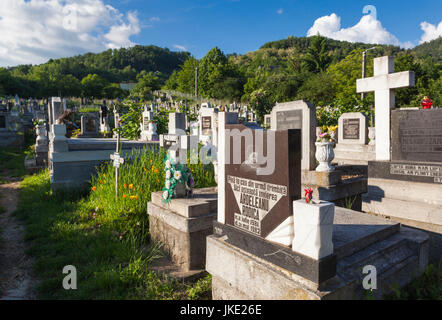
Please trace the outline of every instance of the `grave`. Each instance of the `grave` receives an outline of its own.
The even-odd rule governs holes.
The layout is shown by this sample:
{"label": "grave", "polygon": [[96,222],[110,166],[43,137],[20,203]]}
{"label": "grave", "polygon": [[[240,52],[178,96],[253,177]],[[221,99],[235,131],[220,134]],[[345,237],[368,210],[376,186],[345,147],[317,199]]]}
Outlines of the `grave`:
{"label": "grave", "polygon": [[368,161],[375,160],[375,144],[368,145],[368,126],[367,117],[362,113],[356,112],[354,113],[343,113],[339,119],[338,142],[334,151],[335,153],[335,157],[334,162],[340,165],[368,165]]}
{"label": "grave", "polygon": [[[175,196],[168,201],[164,200],[164,192],[158,192],[152,193],[152,200],[148,203],[147,210],[149,217],[149,228],[152,240],[163,244],[162,249],[167,253],[171,260],[178,268],[174,276],[187,278],[204,273],[206,245],[206,237],[212,233],[212,222],[216,219],[217,205],[217,195],[216,188],[193,189],[193,195],[189,198],[185,189],[175,191]],[[166,148],[172,163],[184,164],[182,171],[186,169],[187,160],[186,156],[189,148],[191,152],[197,151],[197,136],[186,136],[184,129],[186,124],[182,121],[185,115],[181,113],[170,113],[169,118],[169,134],[160,136],[160,146]]]}
{"label": "grave", "polygon": [[272,130],[302,129],[302,170],[315,170],[316,166],[316,161],[315,157],[316,147],[315,148],[317,122],[316,117],[316,109],[314,105],[306,101],[300,100],[302,101],[297,101],[278,104],[272,109],[271,116],[271,126]]}
{"label": "grave", "polygon": [[99,130],[100,129],[99,124],[100,122],[98,113],[94,113],[90,112],[92,113],[86,113],[81,116],[81,134],[77,136],[79,137],[77,138],[97,138],[101,137]]}
{"label": "grave", "polygon": [[[368,265],[376,267],[378,288],[372,294],[377,298],[391,291],[391,284],[405,285],[424,271],[428,263],[428,237],[425,233],[407,228],[386,220],[346,209],[335,207],[329,203],[322,201],[319,206],[326,206],[329,222],[325,224],[319,224],[310,218],[312,233],[317,230],[321,236],[310,238],[311,233],[298,232],[300,224],[306,222],[299,219],[304,210],[320,210],[318,204],[299,201],[301,185],[301,130],[283,130],[274,132],[250,129],[242,125],[227,125],[220,115],[219,124],[219,144],[224,156],[219,155],[218,214],[214,226],[214,234],[207,238],[206,267],[212,278],[212,299],[238,300],[301,299],[308,300],[343,299],[363,299],[366,293],[362,285],[365,275],[362,270]],[[272,162],[278,164],[271,173],[262,171]],[[306,249],[316,249],[315,255]]]}
{"label": "grave", "polygon": [[[52,131],[53,133],[49,141],[49,165],[51,180],[51,187],[53,191],[62,190],[82,190],[90,188],[89,183],[91,176],[96,174],[98,168],[103,164],[110,161],[110,155],[114,153],[116,148],[117,139],[109,138],[72,138],[68,139],[65,137],[66,133],[66,125],[52,125]],[[133,150],[150,149],[158,149],[158,142],[141,142],[122,139],[122,146],[120,150],[120,156],[129,160],[136,156]]]}
{"label": "grave", "polygon": [[442,109],[430,109],[426,110],[391,110],[391,161],[370,161],[368,167],[368,192],[362,196],[363,202],[362,207],[363,211],[389,217],[394,220],[399,221],[407,225],[426,230],[430,232],[430,254],[431,260],[437,263],[442,257],[442,142]]}
{"label": "grave", "polygon": [[330,201],[339,204],[345,203],[346,199],[355,199],[353,209],[360,209],[361,205],[360,195],[365,193],[367,185],[363,170],[357,167],[351,166],[339,166],[330,172],[320,172],[316,171],[317,163],[315,156],[316,151],[317,123],[315,106],[308,102],[302,100],[275,105],[271,113],[271,130],[275,131],[291,129],[301,129],[301,145],[302,151],[301,172],[302,190],[311,187],[314,191],[314,199]]}
{"label": "grave", "polygon": [[219,109],[217,108],[211,108],[210,105],[206,107],[203,103],[199,111],[199,117],[198,117],[200,125],[199,134],[199,140],[203,145],[207,145],[212,144],[216,146],[217,125],[217,121]]}
{"label": "grave", "polygon": [[155,122],[154,121],[154,115],[153,111],[148,111],[145,106],[145,108],[142,115],[141,134],[140,140],[151,141],[158,141],[159,137],[156,131],[157,130],[157,126]]}
{"label": "grave", "polygon": [[24,141],[23,126],[21,125],[19,116],[14,116],[12,112],[4,111],[0,111],[0,147],[21,147],[24,145]]}

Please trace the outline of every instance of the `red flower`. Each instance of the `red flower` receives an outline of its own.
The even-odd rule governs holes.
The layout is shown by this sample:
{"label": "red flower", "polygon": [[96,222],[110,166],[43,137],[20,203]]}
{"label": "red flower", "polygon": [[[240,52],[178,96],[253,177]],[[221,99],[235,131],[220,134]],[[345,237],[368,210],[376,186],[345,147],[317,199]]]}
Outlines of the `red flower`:
{"label": "red flower", "polygon": [[305,197],[306,203],[310,203],[311,199],[312,201],[312,196],[313,192],[312,188],[309,188],[304,190],[305,192]]}

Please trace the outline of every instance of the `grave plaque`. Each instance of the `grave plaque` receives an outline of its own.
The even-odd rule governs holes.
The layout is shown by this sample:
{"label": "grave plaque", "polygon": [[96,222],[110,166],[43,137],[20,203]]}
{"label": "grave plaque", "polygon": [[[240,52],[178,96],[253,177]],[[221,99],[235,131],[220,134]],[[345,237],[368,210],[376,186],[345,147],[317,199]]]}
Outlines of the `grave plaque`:
{"label": "grave plaque", "polygon": [[6,128],[6,117],[2,115],[0,117],[0,129],[2,129]]}
{"label": "grave plaque", "polygon": [[[225,223],[239,229],[260,237],[265,238],[269,235],[293,214],[292,205],[294,200],[299,199],[300,191],[301,167],[301,130],[289,130],[272,132],[275,136],[276,146],[274,158],[276,166],[272,175],[258,175],[257,169],[266,165],[259,164],[256,160],[267,156],[267,140],[270,131],[261,131],[263,139],[256,138],[258,130],[250,129],[241,124],[226,125],[226,129],[233,130],[237,129],[241,132],[248,130],[252,131],[253,143],[247,143],[244,138],[233,136],[228,137],[230,146],[230,159],[226,159],[225,172]],[[235,164],[233,152],[235,142],[241,144],[241,164]]]}
{"label": "grave plaque", "polygon": [[90,118],[86,120],[85,131],[87,133],[93,133],[97,132],[97,126],[96,119],[94,119]]}
{"label": "grave plaque", "polygon": [[302,110],[288,110],[286,111],[280,111],[276,112],[277,131],[278,130],[297,129],[301,129],[302,127]]}
{"label": "grave plaque", "polygon": [[359,140],[360,138],[360,119],[343,119],[343,138],[346,139]]}
{"label": "grave plaque", "polygon": [[430,109],[428,110],[415,110],[411,111],[403,110],[396,110],[392,111],[392,160],[418,161],[429,162],[442,162],[442,109]]}
{"label": "grave plaque", "polygon": [[148,131],[149,129],[149,120],[151,120],[147,117],[143,117],[143,125],[144,131]]}
{"label": "grave plaque", "polygon": [[202,130],[208,130],[212,129],[211,121],[211,117],[209,116],[204,116],[200,119],[202,119]]}

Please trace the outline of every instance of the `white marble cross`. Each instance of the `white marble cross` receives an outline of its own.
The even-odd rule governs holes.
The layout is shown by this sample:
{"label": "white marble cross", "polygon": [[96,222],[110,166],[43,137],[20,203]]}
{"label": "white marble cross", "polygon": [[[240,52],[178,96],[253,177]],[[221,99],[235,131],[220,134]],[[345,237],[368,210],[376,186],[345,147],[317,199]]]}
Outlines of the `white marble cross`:
{"label": "white marble cross", "polygon": [[415,76],[413,71],[409,71],[394,73],[394,57],[386,56],[374,59],[374,76],[370,78],[357,79],[357,93],[375,92],[375,116],[376,138],[376,160],[380,161],[384,160],[391,161],[390,150],[390,109],[395,108],[395,98],[394,89],[414,86],[415,82]]}

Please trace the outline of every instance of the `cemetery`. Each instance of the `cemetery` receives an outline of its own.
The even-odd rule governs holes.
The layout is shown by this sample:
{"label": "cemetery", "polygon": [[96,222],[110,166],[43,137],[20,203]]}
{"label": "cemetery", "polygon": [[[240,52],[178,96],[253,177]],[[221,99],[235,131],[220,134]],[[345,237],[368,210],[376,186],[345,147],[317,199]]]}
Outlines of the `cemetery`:
{"label": "cemetery", "polygon": [[[109,42],[106,52],[49,60],[46,64],[0,68],[0,263],[0,300],[247,300],[442,300],[442,109],[440,37],[410,49],[392,45],[336,40],[320,36],[316,22],[308,37],[294,37],[265,44],[259,50],[243,54],[225,54],[216,46],[200,59],[187,52],[135,45],[120,49]],[[67,267],[75,270],[68,284],[65,271]]]}

